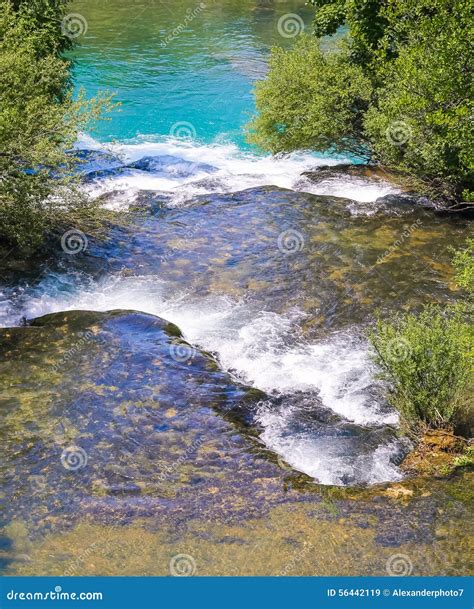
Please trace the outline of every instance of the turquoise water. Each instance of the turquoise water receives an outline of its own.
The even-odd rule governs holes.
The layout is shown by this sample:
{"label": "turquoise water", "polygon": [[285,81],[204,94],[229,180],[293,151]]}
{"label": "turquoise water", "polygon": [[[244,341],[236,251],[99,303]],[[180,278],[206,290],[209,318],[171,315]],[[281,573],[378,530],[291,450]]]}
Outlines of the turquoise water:
{"label": "turquoise water", "polygon": [[171,135],[188,136],[205,143],[230,141],[246,148],[242,128],[254,111],[253,88],[255,81],[265,74],[267,56],[272,45],[291,46],[296,39],[295,33],[310,29],[312,10],[301,0],[275,1],[269,0],[207,0],[203,9],[200,3],[190,0],[167,0],[143,1],[116,0],[98,3],[90,0],[77,0],[70,8],[87,22],[87,31],[77,39],[80,44],[75,53],[76,65],[75,75],[77,87],[83,87],[89,96],[96,95],[100,89],[115,93],[115,100],[121,104],[120,111],[112,113],[111,120],[97,125],[96,138],[102,141],[133,139],[139,137],[149,140],[154,137]]}

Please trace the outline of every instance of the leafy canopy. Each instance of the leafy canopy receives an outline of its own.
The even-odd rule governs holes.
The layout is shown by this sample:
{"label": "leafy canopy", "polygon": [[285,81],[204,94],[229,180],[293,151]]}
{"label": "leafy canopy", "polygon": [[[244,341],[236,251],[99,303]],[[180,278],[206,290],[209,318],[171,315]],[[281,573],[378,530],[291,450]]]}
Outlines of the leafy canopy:
{"label": "leafy canopy", "polygon": [[[268,78],[256,87],[257,115],[249,126],[250,140],[273,153],[309,148],[324,152],[332,149],[358,153],[406,176],[415,184],[444,199],[473,200],[473,91],[472,87],[473,37],[472,4],[467,0],[310,0],[315,7],[315,38],[299,40],[289,52],[273,48]],[[345,42],[337,47],[321,48],[321,37],[335,33],[344,25],[345,29],[341,36]]]}
{"label": "leafy canopy", "polygon": [[362,121],[370,99],[371,85],[359,67],[350,64],[347,60],[347,47],[336,53],[325,53],[319,44],[309,37],[303,36],[297,43],[293,51],[287,52],[281,49],[274,49],[270,62],[270,75],[268,79],[257,84],[256,91],[257,106],[264,109],[250,125],[251,140],[274,153],[291,151],[297,148],[312,148],[320,150],[352,151],[359,154],[364,154],[366,144],[361,137]]}

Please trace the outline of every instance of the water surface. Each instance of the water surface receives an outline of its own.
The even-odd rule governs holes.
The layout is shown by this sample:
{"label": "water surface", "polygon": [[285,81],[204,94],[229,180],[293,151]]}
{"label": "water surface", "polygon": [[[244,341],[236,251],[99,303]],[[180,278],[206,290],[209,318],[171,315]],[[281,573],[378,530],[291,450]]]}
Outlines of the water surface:
{"label": "water surface", "polygon": [[[337,164],[342,158],[301,152],[273,159],[246,145],[242,128],[254,110],[252,84],[265,73],[270,45],[290,46],[296,38],[281,35],[281,18],[309,26],[311,10],[298,1],[208,0],[204,8],[191,1],[76,1],[72,8],[88,22],[76,55],[75,83],[91,94],[105,87],[115,92],[122,110],[76,143],[84,158],[84,188],[126,219],[103,239],[88,238],[78,253],[64,252],[58,239],[57,256],[30,267],[8,260],[0,294],[3,401],[2,436],[6,450],[3,473],[10,501],[5,516],[4,562],[11,573],[93,573],[162,574],[174,553],[193,553],[203,574],[241,574],[268,573],[309,574],[357,573],[385,574],[385,562],[396,550],[408,553],[419,574],[462,573],[459,556],[467,510],[464,481],[407,480],[399,465],[409,445],[399,432],[397,415],[386,401],[371,360],[365,334],[378,309],[386,315],[430,301],[443,302],[457,298],[452,279],[450,246],[461,247],[470,229],[463,219],[441,217],[392,197],[398,188],[385,180],[339,175],[315,182],[305,173],[323,164]],[[68,469],[62,454],[73,446],[87,454],[85,467]]]}
{"label": "water surface", "polygon": [[[112,122],[99,126],[99,137],[106,140],[168,135],[179,128],[179,123],[187,123],[194,137],[204,142],[231,141],[244,145],[241,128],[254,110],[252,91],[254,81],[265,75],[268,52],[272,45],[290,46],[295,38],[286,38],[279,33],[278,22],[287,15],[297,14],[309,30],[312,12],[302,0],[278,2],[263,0],[208,0],[202,3],[188,0],[114,0],[101,3],[79,0],[72,5],[73,10],[85,18],[88,24],[87,33],[79,38],[81,46],[75,54],[78,61],[76,71],[77,84],[93,95],[99,90],[108,89],[116,94],[116,100],[122,104],[121,112],[114,115]],[[280,27],[291,35],[291,17]]]}

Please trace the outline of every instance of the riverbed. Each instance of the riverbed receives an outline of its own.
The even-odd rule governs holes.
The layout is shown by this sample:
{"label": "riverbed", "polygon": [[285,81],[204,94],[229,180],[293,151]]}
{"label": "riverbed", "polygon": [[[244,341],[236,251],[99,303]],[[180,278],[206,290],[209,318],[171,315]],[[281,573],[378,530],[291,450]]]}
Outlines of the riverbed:
{"label": "riverbed", "polygon": [[252,84],[265,74],[270,45],[290,46],[299,32],[310,28],[311,9],[296,1],[164,2],[93,2],[82,0],[73,3],[84,29],[76,55],[76,84],[91,94],[108,87],[122,104],[121,111],[79,140],[84,188],[125,219],[99,240],[72,228],[57,244],[55,255],[25,268],[7,259],[0,288],[0,373],[5,385],[1,431],[5,452],[2,469],[6,492],[1,561],[9,574],[169,574],[173,557],[185,555],[181,568],[200,574],[327,575],[466,574],[469,472],[448,479],[408,478],[400,465],[412,445],[400,432],[397,414],[386,400],[365,335],[376,315],[416,309],[423,303],[455,301],[450,249],[461,247],[470,231],[467,219],[436,214],[405,199],[398,186],[381,176],[365,177],[339,173],[318,181],[311,172],[357,159],[301,152],[273,159],[247,145],[242,129],[253,111]]}

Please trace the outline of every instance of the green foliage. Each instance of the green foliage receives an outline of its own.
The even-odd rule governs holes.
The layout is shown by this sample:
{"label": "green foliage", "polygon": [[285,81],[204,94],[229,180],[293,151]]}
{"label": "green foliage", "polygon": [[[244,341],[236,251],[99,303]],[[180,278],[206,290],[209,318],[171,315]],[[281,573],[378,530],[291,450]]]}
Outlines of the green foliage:
{"label": "green foliage", "polygon": [[454,257],[453,262],[456,272],[456,280],[459,286],[465,290],[472,296],[474,293],[474,239],[467,239],[466,246],[464,249],[456,251]]}
{"label": "green foliage", "polygon": [[469,348],[472,343],[472,332],[460,312],[453,310],[445,310],[433,305],[428,305],[418,316],[413,314],[399,314],[390,320],[378,320],[376,328],[368,334],[375,351],[375,361],[380,367],[382,376],[390,385],[390,401],[399,412],[403,423],[411,430],[417,432],[422,425],[434,428],[446,428],[454,423],[458,411],[464,407],[469,380],[470,361]]}
{"label": "green foliage", "polygon": [[314,30],[317,37],[335,34],[338,28],[346,23],[351,37],[350,58],[351,62],[360,65],[367,74],[374,65],[374,52],[377,48],[387,26],[387,21],[384,11],[385,3],[378,0],[310,0],[309,3],[316,7],[314,22]]}
{"label": "green foliage", "polygon": [[[470,25],[472,19],[466,10],[461,10],[463,3],[455,1],[456,10],[440,10],[429,18],[419,20],[417,28],[409,31],[394,60],[386,63],[383,70],[384,86],[379,89],[377,102],[370,107],[365,118],[365,129],[371,144],[373,158],[384,165],[392,167],[414,178],[421,178],[429,191],[448,198],[462,199],[465,188],[472,190],[472,171],[474,164],[472,73],[469,67],[473,62]],[[393,134],[398,131],[398,139]]]}
{"label": "green foliage", "polygon": [[408,429],[417,432],[421,427],[442,428],[457,426],[463,433],[468,430],[473,417],[472,404],[468,397],[472,392],[472,369],[474,354],[474,328],[468,322],[472,314],[472,295],[474,291],[474,239],[468,239],[464,248],[455,252],[453,261],[458,285],[467,291],[469,298],[456,304],[445,307],[426,305],[419,315],[400,313],[389,320],[378,319],[376,326],[367,334],[374,349],[374,360],[381,370],[381,377],[388,383],[390,400],[400,413],[402,421]]}
{"label": "green foliage", "polygon": [[464,453],[458,457],[454,458],[453,465],[455,468],[460,467],[470,467],[474,466],[474,445],[472,445],[467,447]]}
{"label": "green foliage", "polygon": [[[25,248],[35,248],[41,243],[46,233],[59,225],[69,223],[68,215],[75,220],[94,216],[94,205],[74,188],[71,169],[75,160],[66,153],[77,138],[78,131],[100,115],[102,108],[96,101],[86,102],[80,95],[78,100],[73,100],[70,82],[69,63],[58,54],[64,46],[60,25],[60,15],[54,13],[55,7],[64,4],[59,2],[23,3],[15,10],[9,0],[0,0],[0,240]],[[44,10],[35,19],[32,12],[36,5]]]}
{"label": "green foliage", "polygon": [[314,38],[303,36],[292,51],[273,50],[268,79],[257,85],[256,93],[257,105],[262,111],[249,126],[250,140],[274,153],[287,152],[296,148],[312,148],[318,150],[352,151],[361,155],[364,150],[361,134],[363,115],[367,108],[371,92],[370,83],[359,68],[346,62],[347,49],[342,48],[337,52],[324,52]]}
{"label": "green foliage", "polygon": [[22,14],[25,18],[24,25],[27,30],[30,34],[36,34],[41,32],[42,41],[42,45],[39,49],[43,55],[51,53],[59,53],[71,48],[73,45],[72,39],[66,36],[60,27],[61,17],[66,14],[66,8],[70,0],[10,0],[10,7],[15,11]]}
{"label": "green foliage", "polygon": [[335,150],[360,153],[383,166],[405,175],[414,185],[445,200],[471,201],[473,190],[473,97],[472,93],[473,37],[472,4],[467,0],[310,0],[316,9],[315,32],[317,37],[334,34],[343,23],[349,30],[345,50],[322,53],[318,43],[300,42],[291,51],[274,50],[267,80],[257,86],[257,107],[259,115],[251,124],[251,140],[267,150],[278,152],[310,147],[320,151]]}
{"label": "green foliage", "polygon": [[347,16],[346,4],[345,0],[309,0],[309,3],[316,7],[316,13],[314,19],[314,32],[317,37],[321,37],[335,34],[340,27],[345,23]]}

